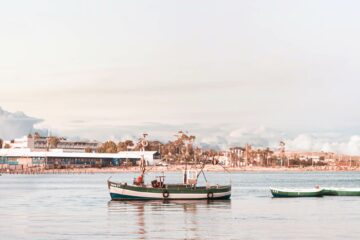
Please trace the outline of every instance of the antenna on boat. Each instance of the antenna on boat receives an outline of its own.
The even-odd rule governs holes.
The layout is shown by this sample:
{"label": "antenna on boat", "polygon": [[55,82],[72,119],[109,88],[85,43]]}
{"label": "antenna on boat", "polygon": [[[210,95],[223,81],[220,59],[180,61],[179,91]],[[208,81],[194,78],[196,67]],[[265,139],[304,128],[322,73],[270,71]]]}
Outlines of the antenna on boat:
{"label": "antenna on boat", "polygon": [[230,185],[232,185],[232,181],[231,172],[224,166],[220,164],[220,165],[224,170],[225,172],[229,174],[230,180]]}

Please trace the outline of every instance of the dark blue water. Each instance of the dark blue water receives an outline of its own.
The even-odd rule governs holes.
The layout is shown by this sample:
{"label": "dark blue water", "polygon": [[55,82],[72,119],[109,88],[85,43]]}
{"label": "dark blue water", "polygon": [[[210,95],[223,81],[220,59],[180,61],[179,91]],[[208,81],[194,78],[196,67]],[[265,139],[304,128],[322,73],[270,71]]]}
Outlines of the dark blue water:
{"label": "dark blue water", "polygon": [[[360,197],[338,197],[273,199],[268,189],[270,186],[279,187],[312,187],[316,185],[325,186],[360,187],[360,173],[324,173],[308,172],[306,173],[235,173],[231,175],[233,194],[231,201],[208,202],[180,201],[166,203],[160,202],[111,202],[107,190],[106,180],[111,176],[121,181],[128,181],[134,177],[134,173],[79,175],[6,175],[0,176],[0,239],[164,239],[321,239],[360,239]],[[209,181],[216,183],[229,183],[229,174],[207,173]],[[167,181],[172,182],[182,179],[179,174],[168,174]]]}

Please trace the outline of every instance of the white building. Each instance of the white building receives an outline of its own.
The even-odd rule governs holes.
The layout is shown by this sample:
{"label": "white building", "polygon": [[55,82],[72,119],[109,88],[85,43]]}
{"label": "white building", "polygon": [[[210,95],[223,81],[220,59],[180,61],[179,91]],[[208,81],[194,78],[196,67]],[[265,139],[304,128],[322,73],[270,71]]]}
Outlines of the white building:
{"label": "white building", "polygon": [[48,151],[33,151],[28,148],[10,149],[0,149],[0,165],[29,165],[27,166],[46,164],[55,168],[72,165],[76,166],[101,167],[121,166],[128,162],[135,164],[143,157],[148,165],[155,165],[157,160],[160,160],[160,154],[155,151],[147,151],[143,152],[139,151],[123,151],[116,153],[96,153],[74,152],[65,152],[61,149],[56,149]]}
{"label": "white building", "polygon": [[6,145],[10,146],[10,148],[27,148],[29,147],[28,138],[29,137],[25,136],[24,137],[11,140],[7,141],[4,141],[3,146],[4,147]]}
{"label": "white building", "polygon": [[[48,137],[37,137],[30,135],[7,141],[4,141],[3,146],[8,145],[12,149],[19,149],[28,148],[35,151],[46,151],[50,147],[48,141]],[[68,140],[64,138],[57,138],[58,140],[56,147],[58,149],[63,149],[64,152],[85,152],[88,148],[91,152],[95,152],[97,148],[101,146],[101,142],[95,141],[76,141]]]}

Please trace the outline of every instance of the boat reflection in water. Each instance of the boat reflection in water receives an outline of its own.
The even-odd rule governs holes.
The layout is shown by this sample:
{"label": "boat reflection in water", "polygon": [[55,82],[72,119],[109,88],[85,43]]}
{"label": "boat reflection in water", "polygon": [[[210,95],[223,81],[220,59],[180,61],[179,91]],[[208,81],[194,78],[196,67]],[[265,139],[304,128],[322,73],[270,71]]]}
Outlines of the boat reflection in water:
{"label": "boat reflection in water", "polygon": [[212,225],[216,223],[216,218],[221,219],[221,213],[227,213],[231,207],[231,201],[227,200],[208,201],[206,200],[197,201],[187,200],[174,200],[170,201],[108,201],[108,215],[116,231],[116,235],[124,234],[128,238],[136,238],[140,239],[151,238],[163,239],[180,238],[199,238],[208,232]]}

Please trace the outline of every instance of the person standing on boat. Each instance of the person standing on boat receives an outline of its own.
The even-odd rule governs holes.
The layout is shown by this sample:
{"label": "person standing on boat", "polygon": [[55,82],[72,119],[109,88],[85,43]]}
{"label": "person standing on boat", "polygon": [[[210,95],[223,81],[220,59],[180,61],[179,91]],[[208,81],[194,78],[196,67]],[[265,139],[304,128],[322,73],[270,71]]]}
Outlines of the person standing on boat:
{"label": "person standing on boat", "polygon": [[141,185],[143,182],[143,175],[144,174],[140,175],[135,179],[134,184],[137,185]]}

